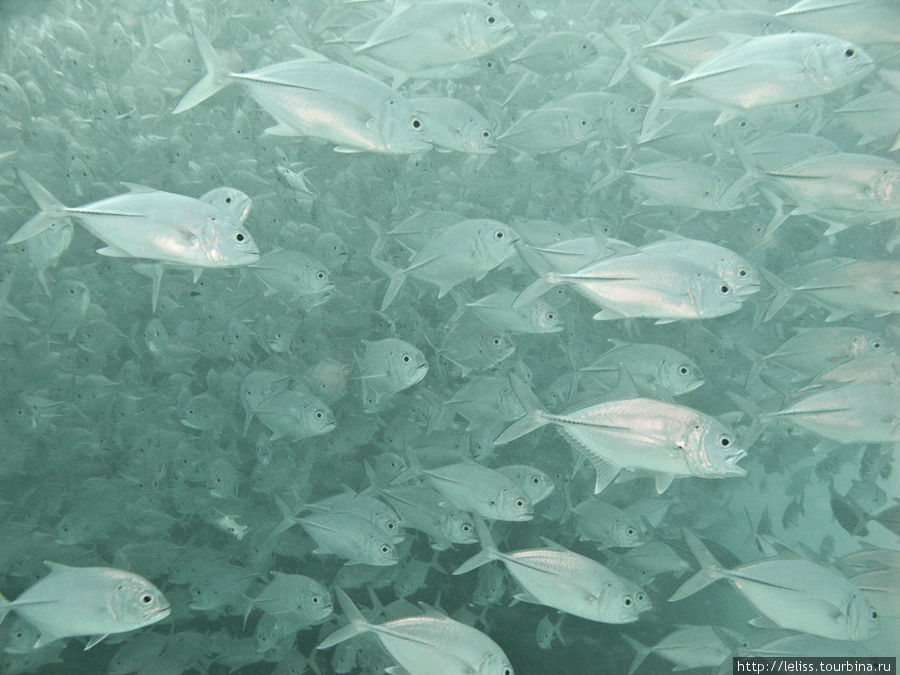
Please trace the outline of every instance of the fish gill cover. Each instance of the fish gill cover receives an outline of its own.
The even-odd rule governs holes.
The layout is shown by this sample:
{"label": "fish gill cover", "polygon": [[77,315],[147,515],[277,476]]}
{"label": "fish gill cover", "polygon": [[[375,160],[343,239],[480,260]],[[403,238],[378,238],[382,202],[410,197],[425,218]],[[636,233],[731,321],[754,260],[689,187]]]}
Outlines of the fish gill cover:
{"label": "fish gill cover", "polygon": [[0,0],[0,233],[0,513],[0,673],[377,673],[397,665],[411,673],[572,673],[730,669],[731,655],[891,656],[900,644],[898,485],[893,466],[900,430],[898,338],[900,175],[900,7],[893,0],[660,2],[371,1]]}

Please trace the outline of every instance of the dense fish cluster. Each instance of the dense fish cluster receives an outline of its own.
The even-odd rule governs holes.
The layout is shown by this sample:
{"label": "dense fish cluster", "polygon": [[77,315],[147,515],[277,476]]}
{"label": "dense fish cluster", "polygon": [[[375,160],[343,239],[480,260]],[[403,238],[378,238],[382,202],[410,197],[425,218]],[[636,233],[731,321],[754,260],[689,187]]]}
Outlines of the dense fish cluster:
{"label": "dense fish cluster", "polygon": [[900,5],[894,0],[470,0],[221,0],[9,0],[0,3],[0,282],[0,673],[465,673],[730,672],[732,655],[893,656],[900,641],[900,490],[893,465],[900,436],[900,261]]}

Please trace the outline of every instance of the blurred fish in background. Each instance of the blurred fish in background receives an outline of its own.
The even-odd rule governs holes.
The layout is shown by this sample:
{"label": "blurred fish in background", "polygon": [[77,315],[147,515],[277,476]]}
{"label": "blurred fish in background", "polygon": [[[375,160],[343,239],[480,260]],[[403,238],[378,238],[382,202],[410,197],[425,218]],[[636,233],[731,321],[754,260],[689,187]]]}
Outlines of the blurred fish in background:
{"label": "blurred fish in background", "polygon": [[0,6],[0,308],[0,673],[460,673],[727,672],[732,656],[897,656],[900,490],[894,468],[900,430],[900,261],[900,6],[893,0],[590,1],[484,0],[267,2],[6,0]]}

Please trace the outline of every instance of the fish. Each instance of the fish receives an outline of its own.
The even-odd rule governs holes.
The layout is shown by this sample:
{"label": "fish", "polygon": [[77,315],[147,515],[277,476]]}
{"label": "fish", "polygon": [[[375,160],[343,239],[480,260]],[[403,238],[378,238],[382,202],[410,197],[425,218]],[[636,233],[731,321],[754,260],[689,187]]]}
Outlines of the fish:
{"label": "fish", "polygon": [[594,493],[599,493],[611,483],[622,469],[647,471],[654,477],[657,493],[664,492],[676,476],[719,478],[747,476],[747,471],[736,464],[747,454],[740,446],[733,431],[714,418],[685,406],[638,397],[612,400],[565,414],[558,415],[547,412],[527,386],[516,375],[510,375],[511,385],[528,414],[511,424],[493,442],[497,445],[506,444],[549,423],[555,425],[578,451],[582,453],[596,470]]}
{"label": "fish", "polygon": [[644,67],[633,63],[630,70],[641,82],[653,90],[654,98],[645,118],[642,135],[652,129],[663,100],[673,93],[686,91],[723,107],[724,111],[716,122],[721,123],[734,116],[734,111],[781,103],[785,103],[823,95],[858,82],[875,71],[874,60],[862,47],[842,37],[815,33],[789,32],[759,36],[724,47],[699,63],[673,82]]}
{"label": "fish", "polygon": [[654,318],[660,324],[677,320],[719,317],[738,311],[747,297],[759,291],[760,281],[754,267],[740,256],[714,244],[687,239],[673,238],[645,246],[633,252],[604,258],[580,270],[570,273],[548,272],[521,292],[513,304],[520,305],[539,296],[557,284],[571,285],[577,292],[602,309],[593,316],[596,321],[626,318]]}
{"label": "fish", "polygon": [[533,519],[533,504],[528,498],[524,489],[504,474],[474,462],[463,462],[419,471],[426,476],[433,487],[459,508],[491,519],[515,521],[526,521]]}
{"label": "fish", "polygon": [[[259,260],[259,250],[251,235],[243,227],[243,221],[235,219],[228,212],[202,200],[136,185],[128,184],[130,192],[72,208],[65,206],[26,172],[19,170],[18,177],[40,209],[40,213],[30,219],[7,240],[7,244],[17,244],[39,234],[61,219],[75,219],[106,245],[96,251],[107,257],[147,259],[163,263],[202,268],[238,267],[251,264]],[[155,312],[162,270],[154,274],[153,307]]]}
{"label": "fish", "polygon": [[357,358],[360,372],[359,378],[362,384],[362,395],[365,409],[373,410],[385,399],[420,382],[428,374],[428,364],[423,352],[410,343],[398,338],[387,338],[377,341],[362,340],[366,350],[362,357]]}
{"label": "fish", "polygon": [[437,151],[453,151],[479,155],[489,155],[497,152],[496,134],[490,122],[473,107],[458,99],[431,96],[425,97],[420,96],[407,99],[410,105],[418,112],[427,128],[431,142]]}
{"label": "fish", "polygon": [[502,553],[496,547],[484,522],[476,517],[475,524],[483,550],[455,569],[453,575],[464,574],[493,560],[500,560],[509,572],[521,585],[524,591],[516,596],[518,600],[540,604],[589,620],[613,624],[631,623],[638,620],[639,614],[651,608],[651,603],[645,592],[635,584],[618,576],[599,563],[544,539],[547,548],[522,550],[511,553]]}
{"label": "fish", "polygon": [[594,496],[581,502],[571,510],[574,515],[583,540],[595,541],[605,547],[624,547],[631,548],[642,545],[645,541],[646,533],[637,519],[611,504],[601,501]]}
{"label": "fish", "polygon": [[427,605],[420,604],[425,614],[374,624],[368,622],[343,590],[337,588],[335,592],[342,610],[349,624],[333,632],[317,645],[317,649],[327,649],[362,633],[373,633],[382,645],[410,675],[428,675],[436,671],[450,675],[478,672],[487,675],[514,675],[513,667],[500,647],[485,634],[471,627],[453,620]]}
{"label": "fish", "polygon": [[401,95],[382,82],[359,70],[329,60],[308,50],[304,58],[272,64],[248,73],[230,72],[206,36],[194,25],[193,34],[207,73],[187,91],[172,111],[175,115],[187,111],[233,83],[240,83],[261,107],[276,119],[278,124],[268,129],[267,133],[278,136],[311,136],[329,141],[341,152],[379,152],[389,154],[403,154],[428,151],[432,146],[422,121]]}
{"label": "fish", "polygon": [[514,39],[516,34],[514,26],[498,7],[478,2],[443,1],[398,6],[397,10],[376,26],[366,39],[353,47],[354,55],[367,58],[385,67],[387,73],[393,77],[394,87],[399,86],[411,78],[425,78],[442,69],[486,55]]}
{"label": "fish", "polygon": [[13,602],[0,595],[0,622],[12,610],[40,631],[40,636],[32,648],[37,649],[67,637],[90,636],[84,650],[90,649],[111,634],[122,633],[148,626],[163,620],[171,614],[171,608],[167,599],[151,582],[131,572],[108,567],[73,567],[45,560],[50,573],[28,588]]}
{"label": "fish", "polygon": [[881,630],[878,614],[863,593],[839,573],[834,570],[804,559],[773,558],[745,564],[729,570],[722,567],[695,533],[684,530],[685,542],[701,566],[701,570],[678,588],[669,600],[673,602],[686,598],[719,579],[725,578],[767,619],[779,627],[836,640],[860,641],[875,637]]}
{"label": "fish", "polygon": [[720,666],[734,651],[719,635],[720,629],[710,626],[682,626],[659,641],[651,647],[644,645],[634,638],[623,634],[622,638],[637,652],[628,670],[628,675],[632,675],[650,654],[655,654],[674,664],[677,669],[688,669]]}
{"label": "fish", "polygon": [[615,387],[619,373],[624,367],[640,393],[651,398],[663,399],[667,396],[679,396],[695,390],[704,384],[705,378],[699,366],[686,354],[666,345],[629,343],[613,339],[609,341],[615,346],[589,365],[579,369],[580,374],[579,383],[587,389],[599,391],[605,389],[610,390]]}
{"label": "fish", "polygon": [[897,411],[900,407],[900,398],[897,387],[891,384],[875,382],[863,382],[847,384],[811,394],[791,403],[785,409],[764,415],[765,420],[781,418],[825,438],[841,443],[865,443],[894,442],[900,439],[900,428],[897,424]]}
{"label": "fish", "polygon": [[512,228],[498,221],[490,219],[473,219],[459,222],[434,234],[423,247],[412,256],[406,268],[397,268],[379,258],[372,258],[372,263],[388,276],[390,280],[381,305],[382,312],[391,305],[407,278],[411,277],[432,283],[439,287],[438,298],[444,297],[452,288],[469,278],[480,279],[511,256],[518,237]]}

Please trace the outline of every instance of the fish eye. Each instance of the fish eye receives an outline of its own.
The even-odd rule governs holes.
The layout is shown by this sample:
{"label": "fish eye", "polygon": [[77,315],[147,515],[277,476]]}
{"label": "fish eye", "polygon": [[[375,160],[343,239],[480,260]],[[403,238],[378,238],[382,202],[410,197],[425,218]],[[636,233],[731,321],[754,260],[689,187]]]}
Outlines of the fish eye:
{"label": "fish eye", "polygon": [[686,366],[681,366],[678,372],[683,375],[685,375],[689,373],[689,368]]}
{"label": "fish eye", "polygon": [[547,315],[547,317],[550,321],[551,320],[555,319],[555,315],[553,312],[549,312]]}
{"label": "fish eye", "polygon": [[325,416],[324,415],[321,411],[317,411],[316,413],[316,417],[317,419],[321,419]]}
{"label": "fish eye", "polygon": [[245,237],[243,233],[239,232],[235,234],[235,238],[238,243],[245,241]]}
{"label": "fish eye", "polygon": [[232,202],[232,198],[230,196],[225,198],[225,202],[226,204],[230,204]]}
{"label": "fish eye", "polygon": [[495,232],[495,239],[500,240],[504,238],[504,232],[499,230]]}
{"label": "fish eye", "polygon": [[631,106],[629,106],[628,111],[629,114],[635,114],[637,111],[637,107],[633,105]]}
{"label": "fish eye", "polygon": [[381,551],[384,555],[385,554],[389,553],[390,550],[388,546],[385,545],[381,547]]}
{"label": "fish eye", "polygon": [[464,524],[462,527],[462,531],[464,532],[468,532],[472,529],[471,528],[468,524]]}
{"label": "fish eye", "polygon": [[740,277],[746,277],[748,273],[748,271],[744,269],[740,269],[738,274],[739,274]]}
{"label": "fish eye", "polygon": [[724,284],[722,285],[721,285],[719,289],[722,294],[726,294],[729,293],[730,289],[728,285]]}
{"label": "fish eye", "polygon": [[625,531],[628,536],[632,536],[635,534],[635,530],[633,528],[629,528]]}
{"label": "fish eye", "polygon": [[420,120],[416,118],[413,118],[411,122],[411,127],[416,130],[420,129],[422,125]]}
{"label": "fish eye", "polygon": [[515,504],[517,508],[522,508],[525,506],[525,502],[523,500],[519,499],[520,500],[516,500]]}
{"label": "fish eye", "polygon": [[844,52],[844,56],[848,58],[852,58],[855,54],[855,50],[852,48],[846,48]]}
{"label": "fish eye", "polygon": [[633,604],[633,600],[630,596],[626,596],[623,600],[623,604],[625,607],[629,607]]}
{"label": "fish eye", "polygon": [[317,275],[317,279],[322,280],[324,280],[326,276],[326,274],[322,271],[318,271],[316,277]]}
{"label": "fish eye", "polygon": [[881,343],[877,341],[876,341],[872,343],[872,348],[874,349],[878,349],[881,347]]}
{"label": "fish eye", "polygon": [[877,611],[875,611],[873,610],[871,615],[872,617],[872,619],[877,619],[878,617]]}
{"label": "fish eye", "polygon": [[642,601],[641,602],[645,600],[645,596],[643,593],[639,593],[637,596],[638,601]]}
{"label": "fish eye", "polygon": [[538,485],[540,482],[540,480],[537,476],[533,477],[532,482],[534,485]]}
{"label": "fish eye", "polygon": [[495,346],[499,346],[501,343],[501,342],[500,338],[496,337],[494,337],[492,342]]}
{"label": "fish eye", "polygon": [[719,446],[724,448],[729,447],[731,443],[731,439],[725,435],[719,436],[718,442]]}
{"label": "fish eye", "polygon": [[321,601],[320,600],[319,596],[313,596],[311,599],[311,600],[313,604],[317,604]]}
{"label": "fish eye", "polygon": [[409,355],[408,354],[404,354],[402,358],[403,362],[405,363],[409,363],[410,361],[411,360]]}
{"label": "fish eye", "polygon": [[485,129],[482,133],[482,136],[485,138],[489,138],[491,135],[490,131],[486,130]]}
{"label": "fish eye", "polygon": [[487,19],[487,23],[492,25],[493,24],[494,24],[496,20],[494,16],[489,16]]}
{"label": "fish eye", "polygon": [[145,594],[141,597],[141,601],[146,605],[150,604],[153,600],[153,596],[149,594]]}

